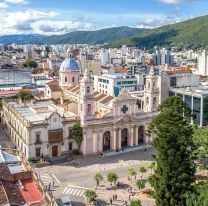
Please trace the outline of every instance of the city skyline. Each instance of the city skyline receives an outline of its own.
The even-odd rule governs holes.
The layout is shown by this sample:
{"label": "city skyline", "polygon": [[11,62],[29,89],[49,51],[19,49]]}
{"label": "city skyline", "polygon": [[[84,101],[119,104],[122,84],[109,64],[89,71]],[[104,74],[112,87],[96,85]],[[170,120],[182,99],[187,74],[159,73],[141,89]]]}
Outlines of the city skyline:
{"label": "city skyline", "polygon": [[122,26],[127,26],[141,28],[153,28],[186,20],[199,16],[206,15],[208,3],[204,0],[149,0],[147,5],[145,0],[138,1],[136,0],[126,1],[128,0],[116,1],[109,0],[98,2],[94,0],[89,0],[87,3],[83,0],[71,1],[63,0],[58,2],[46,0],[44,1],[36,0],[38,1],[30,0],[0,0],[0,21],[2,22],[0,26],[0,35],[13,34],[29,34],[36,33],[48,35],[57,34],[62,34],[80,30],[94,30],[111,27]]}

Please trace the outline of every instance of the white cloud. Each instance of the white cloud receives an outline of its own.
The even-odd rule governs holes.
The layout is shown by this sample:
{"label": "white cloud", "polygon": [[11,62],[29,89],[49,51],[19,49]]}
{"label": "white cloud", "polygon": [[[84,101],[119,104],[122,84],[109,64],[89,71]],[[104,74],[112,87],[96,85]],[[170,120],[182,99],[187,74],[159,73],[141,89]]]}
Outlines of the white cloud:
{"label": "white cloud", "polygon": [[7,8],[8,6],[6,3],[2,2],[0,2],[0,9],[3,8]]}
{"label": "white cloud", "polygon": [[29,4],[29,1],[25,0],[5,0],[6,3],[17,4]]}
{"label": "white cloud", "polygon": [[72,31],[83,30],[91,30],[98,29],[94,23],[87,22],[84,20],[69,20],[65,21],[53,20],[53,18],[58,16],[61,14],[54,12],[44,12],[36,10],[32,10],[30,9],[25,11],[9,12],[5,12],[7,11],[0,12],[0,35],[11,34],[24,34],[37,33],[49,35],[56,34],[62,34],[67,33]]}
{"label": "white cloud", "polygon": [[55,34],[61,34],[68,33],[73,31],[82,30],[92,30],[96,29],[96,26],[92,23],[76,21],[37,21],[32,24],[33,31],[36,33],[46,34],[50,35]]}
{"label": "white cloud", "polygon": [[195,1],[199,1],[197,0],[158,0],[161,2],[169,4],[175,4],[186,3],[190,3]]}
{"label": "white cloud", "polygon": [[176,23],[191,19],[195,17],[194,15],[189,15],[191,16],[180,16],[182,17],[174,16],[167,16],[162,18],[156,19],[150,18],[142,22],[139,22],[137,26],[137,28],[145,28],[150,29],[159,27],[167,25]]}
{"label": "white cloud", "polygon": [[33,34],[33,29],[32,24],[37,21],[43,20],[54,17],[58,16],[59,14],[55,12],[44,12],[30,9],[30,10],[14,12],[1,12],[0,17],[0,23],[1,21],[0,28],[0,34],[6,34],[23,33],[27,32],[30,33],[32,32]]}

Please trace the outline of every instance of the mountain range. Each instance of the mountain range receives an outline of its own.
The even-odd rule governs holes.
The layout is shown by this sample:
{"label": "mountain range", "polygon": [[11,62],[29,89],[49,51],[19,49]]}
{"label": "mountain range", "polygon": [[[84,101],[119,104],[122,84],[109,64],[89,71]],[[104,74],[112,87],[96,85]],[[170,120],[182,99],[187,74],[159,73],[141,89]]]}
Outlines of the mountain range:
{"label": "mountain range", "polygon": [[102,29],[94,31],[76,31],[61,35],[46,36],[37,34],[25,35],[10,35],[0,36],[0,43],[7,44],[15,43],[20,44],[28,43],[41,44],[98,44],[109,43],[133,36],[140,33],[145,31],[145,29],[136,28],[132,28],[124,26],[120,27],[116,27],[104,29]]}
{"label": "mountain range", "polygon": [[147,30],[143,29],[137,28],[132,28],[124,26],[120,27],[116,27],[104,29],[102,29],[94,31],[76,31],[62,35],[55,35],[34,41],[34,43],[49,44],[67,44],[65,43],[72,44],[98,44],[109,43],[133,36],[143,32]]}
{"label": "mountain range", "polygon": [[153,46],[168,47],[175,47],[176,49],[189,48],[193,49],[206,48],[208,49],[208,16],[202,16],[189,20],[178,23],[165,26],[149,30],[137,35],[128,38],[113,42],[109,47],[120,47],[124,44],[128,46],[140,47],[144,47],[148,49],[155,47]]}
{"label": "mountain range", "polygon": [[154,48],[155,46],[164,47],[175,47],[176,49],[189,48],[195,49],[202,48],[208,49],[208,16],[201,16],[193,19],[178,23],[164,26],[158,28],[146,30],[146,29],[135,28],[125,27],[127,26],[103,29],[95,31],[76,31],[62,35],[45,36],[37,34],[25,35],[9,35],[0,37],[0,43],[7,43],[5,44],[14,43],[26,43],[49,44],[64,44],[66,43],[71,44],[99,44],[108,43],[107,47],[120,47],[124,44],[128,46],[139,47],[144,47],[148,49]]}
{"label": "mountain range", "polygon": [[34,34],[23,35],[21,34],[17,34],[13,35],[8,35],[0,36],[0,43],[3,44],[10,44],[14,43],[19,44],[25,44],[35,40],[44,38],[45,36],[46,35]]}

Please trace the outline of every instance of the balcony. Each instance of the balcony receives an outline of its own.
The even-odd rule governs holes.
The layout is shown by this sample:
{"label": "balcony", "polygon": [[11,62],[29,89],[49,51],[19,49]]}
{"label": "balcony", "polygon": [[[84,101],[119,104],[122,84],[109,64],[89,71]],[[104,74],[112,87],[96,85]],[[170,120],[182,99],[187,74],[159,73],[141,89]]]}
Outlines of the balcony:
{"label": "balcony", "polygon": [[42,143],[42,141],[40,140],[38,141],[36,141],[35,144],[37,145],[41,145]]}

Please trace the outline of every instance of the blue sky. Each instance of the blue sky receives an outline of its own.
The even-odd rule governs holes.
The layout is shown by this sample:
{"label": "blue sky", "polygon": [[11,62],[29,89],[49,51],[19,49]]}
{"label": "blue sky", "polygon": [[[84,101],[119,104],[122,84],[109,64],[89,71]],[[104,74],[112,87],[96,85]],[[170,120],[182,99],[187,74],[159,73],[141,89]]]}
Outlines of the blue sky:
{"label": "blue sky", "polygon": [[29,33],[39,33],[48,35],[55,34],[61,34],[78,30],[93,30],[116,26],[126,26],[142,28],[153,28],[172,23],[183,21],[191,18],[208,14],[208,0],[102,0],[33,0],[0,0],[0,35],[22,33],[28,34]]}

